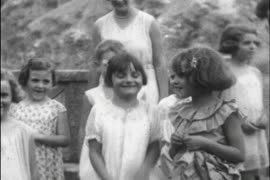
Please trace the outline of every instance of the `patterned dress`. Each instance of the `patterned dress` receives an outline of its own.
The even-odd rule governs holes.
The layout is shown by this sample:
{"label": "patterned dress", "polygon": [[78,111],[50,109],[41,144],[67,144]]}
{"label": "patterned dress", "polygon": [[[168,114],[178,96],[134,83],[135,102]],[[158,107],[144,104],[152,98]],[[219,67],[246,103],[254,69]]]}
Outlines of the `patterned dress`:
{"label": "patterned dress", "polygon": [[172,160],[169,154],[171,134],[174,132],[180,134],[199,135],[210,139],[221,144],[228,144],[222,127],[228,117],[233,113],[238,113],[240,119],[243,117],[238,112],[238,108],[234,102],[223,101],[218,99],[216,101],[213,105],[202,107],[199,109],[193,107],[190,101],[182,102],[184,101],[176,98],[177,97],[170,96],[170,97],[163,99],[159,105],[159,110],[163,115],[164,127],[163,131],[164,135],[163,140],[165,144],[162,150],[160,161],[161,167],[165,175],[167,180],[239,180],[240,178],[239,167],[240,169],[242,165],[229,163],[212,154],[202,151],[187,151],[184,147],[179,150]]}
{"label": "patterned dress", "polygon": [[[27,99],[20,102],[18,105],[14,106],[13,114],[18,120],[23,122],[31,128],[33,132],[37,132],[48,136],[52,135],[56,135],[57,132],[58,114],[67,110],[62,104],[57,101],[48,98],[44,101],[40,102],[31,102]],[[64,176],[62,154],[61,148],[51,147],[40,143],[36,143],[36,154],[37,168],[40,175],[40,180],[64,180]]]}

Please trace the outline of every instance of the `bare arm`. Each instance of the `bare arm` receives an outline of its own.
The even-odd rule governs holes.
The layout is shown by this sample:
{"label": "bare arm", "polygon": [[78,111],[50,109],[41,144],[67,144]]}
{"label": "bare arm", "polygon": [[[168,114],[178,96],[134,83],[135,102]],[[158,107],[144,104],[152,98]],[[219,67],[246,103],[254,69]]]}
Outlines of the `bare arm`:
{"label": "bare arm", "polygon": [[67,116],[66,112],[62,112],[61,114],[60,112],[56,118],[58,118],[57,130],[57,134],[56,135],[46,136],[48,135],[37,134],[35,137],[35,141],[49,146],[55,147],[62,146],[60,147],[65,147],[69,145],[70,139],[70,133],[68,124],[67,120]]}
{"label": "bare arm", "polygon": [[95,140],[93,139],[88,141],[89,145],[91,148],[91,150],[89,152],[89,156],[93,167],[98,175],[101,179],[102,180],[111,180],[111,179],[106,169],[105,163],[101,153],[102,151],[102,145]]}
{"label": "bare arm", "polygon": [[30,166],[31,180],[38,180],[39,178],[38,169],[37,171],[36,164],[35,152],[35,148],[34,137],[32,136],[30,136],[29,143],[29,160]]}
{"label": "bare arm", "polygon": [[79,134],[79,145],[82,145],[84,140],[85,134],[85,130],[88,117],[92,107],[92,104],[91,104],[86,96],[86,94],[83,98],[83,103],[81,115],[80,127]]}
{"label": "bare arm", "polygon": [[156,21],[153,21],[150,28],[150,36],[152,44],[153,56],[153,63],[155,70],[157,80],[157,84],[159,89],[159,100],[163,98],[168,96],[168,77],[167,72],[163,58],[162,45],[162,40],[160,31]]}
{"label": "bare arm", "polygon": [[242,131],[241,127],[241,123],[236,114],[232,114],[226,121],[223,128],[225,133],[225,135],[227,138],[228,145],[224,145],[217,143],[213,142],[209,144],[206,146],[206,150],[210,153],[214,154],[221,158],[230,162],[235,163],[243,162],[244,160],[244,148]]}

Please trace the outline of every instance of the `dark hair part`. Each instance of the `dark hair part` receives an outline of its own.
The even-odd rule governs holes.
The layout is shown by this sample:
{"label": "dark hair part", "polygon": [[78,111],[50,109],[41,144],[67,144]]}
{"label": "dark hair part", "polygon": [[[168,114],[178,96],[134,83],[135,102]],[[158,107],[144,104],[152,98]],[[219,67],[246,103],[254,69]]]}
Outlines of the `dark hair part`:
{"label": "dark hair part", "polygon": [[23,99],[24,95],[24,93],[16,78],[13,74],[13,73],[6,69],[1,68],[1,81],[7,81],[10,85],[12,95],[12,99],[10,100],[14,103],[17,103]]}
{"label": "dark hair part", "polygon": [[242,39],[245,34],[255,34],[256,36],[258,35],[256,30],[253,28],[243,24],[231,24],[226,27],[222,34],[219,47],[219,51],[226,54],[234,55],[238,50],[239,43],[240,43]]}
{"label": "dark hair part", "polygon": [[100,65],[102,58],[102,56],[106,53],[111,51],[117,54],[117,53],[121,52],[124,48],[123,44],[119,41],[115,40],[105,40],[101,42],[97,45],[97,46],[95,50],[95,63],[96,65]]}
{"label": "dark hair part", "polygon": [[143,85],[146,85],[147,83],[147,78],[146,74],[142,65],[136,57],[127,52],[124,51],[120,53],[111,58],[111,59],[108,64],[107,71],[105,77],[105,83],[108,87],[112,87],[113,86],[112,77],[113,74],[119,72],[121,73],[125,73],[130,66],[133,65],[136,71],[140,72],[142,75]]}
{"label": "dark hair part", "polygon": [[52,85],[54,86],[56,84],[55,71],[54,67],[53,66],[50,62],[43,59],[31,59],[29,60],[28,60],[27,64],[23,66],[20,72],[19,77],[18,79],[20,84],[24,87],[27,85],[29,79],[30,73],[31,70],[38,71],[47,71],[51,72],[52,76]]}
{"label": "dark hair part", "polygon": [[171,67],[176,74],[181,77],[187,77],[188,81],[190,82],[192,86],[205,89],[211,91],[218,91],[226,89],[232,86],[235,82],[235,78],[231,71],[230,71],[228,66],[224,64],[222,56],[217,52],[209,47],[203,46],[194,47],[189,49],[184,50],[176,55],[172,60]]}

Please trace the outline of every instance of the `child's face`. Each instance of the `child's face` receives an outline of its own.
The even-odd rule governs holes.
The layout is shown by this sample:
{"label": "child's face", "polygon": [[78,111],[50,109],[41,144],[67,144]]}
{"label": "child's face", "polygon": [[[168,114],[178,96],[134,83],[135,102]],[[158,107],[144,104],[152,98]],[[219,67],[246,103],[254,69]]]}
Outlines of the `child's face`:
{"label": "child's face", "polygon": [[51,90],[52,86],[52,74],[50,71],[42,70],[31,70],[30,72],[28,81],[27,86],[27,91],[30,99],[34,101],[40,101],[44,100],[47,95],[48,91]]}
{"label": "child's face", "polygon": [[105,76],[107,69],[109,59],[113,57],[113,55],[114,57],[116,53],[112,51],[107,51],[109,52],[106,52],[102,55],[101,59],[102,57],[101,63],[100,70],[103,77],[105,77]]}
{"label": "child's face", "polygon": [[193,89],[188,80],[187,77],[183,76],[179,76],[172,70],[170,70],[169,73],[169,78],[170,84],[174,93],[178,96],[177,97],[181,99],[186,98],[192,96]]}
{"label": "child's face", "polygon": [[256,35],[252,33],[248,33],[248,34],[243,35],[243,37],[238,46],[237,56],[240,61],[244,61],[252,59],[258,48],[260,44],[260,43],[257,36]]}
{"label": "child's face", "polygon": [[7,113],[9,109],[12,99],[12,95],[11,88],[9,82],[5,80],[1,80],[1,120],[4,120],[5,116]]}
{"label": "child's face", "polygon": [[135,70],[134,65],[133,67],[132,63],[125,73],[117,72],[113,73],[112,78],[112,80],[114,92],[118,97],[130,99],[131,98],[136,98],[137,96],[137,94],[141,88],[143,83],[142,76],[141,72]]}

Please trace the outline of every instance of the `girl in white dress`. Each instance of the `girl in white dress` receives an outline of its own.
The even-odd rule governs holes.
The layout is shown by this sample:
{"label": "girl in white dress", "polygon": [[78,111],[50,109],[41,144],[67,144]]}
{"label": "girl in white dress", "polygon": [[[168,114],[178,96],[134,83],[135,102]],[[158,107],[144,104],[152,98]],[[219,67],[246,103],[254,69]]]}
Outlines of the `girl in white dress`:
{"label": "girl in white dress", "polygon": [[147,83],[147,78],[142,66],[135,57],[128,53],[124,52],[115,56],[109,61],[107,71],[105,78],[105,84],[113,89],[113,96],[111,101],[103,102],[99,102],[94,105],[90,113],[86,129],[86,139],[91,148],[89,154],[93,167],[99,177],[91,180],[147,180],[149,175],[150,170],[154,165],[159,155],[159,145],[158,141],[160,138],[160,125],[157,118],[155,118],[156,113],[155,108],[143,101],[137,100],[137,95],[142,86]]}
{"label": "girl in white dress", "polygon": [[34,146],[34,142],[31,134],[27,131],[26,127],[15,119],[11,115],[10,109],[11,103],[17,103],[21,99],[20,94],[20,89],[18,84],[14,76],[9,72],[7,70],[1,69],[1,180],[14,180],[18,179],[23,180],[36,180],[38,176],[35,166]]}
{"label": "girl in white dress", "polygon": [[86,121],[91,110],[92,106],[98,102],[104,102],[110,100],[112,96],[112,89],[104,85],[104,77],[106,72],[107,64],[111,57],[123,50],[123,46],[119,41],[113,40],[105,40],[98,45],[95,51],[95,61],[96,67],[99,71],[101,75],[99,85],[96,87],[85,91],[85,95],[83,101],[83,109],[81,122],[80,129],[81,137],[84,139],[82,145],[82,149],[80,158],[79,171],[79,176],[81,180],[88,180],[96,176],[92,167],[91,164],[89,157],[89,150],[87,145],[87,141],[85,141],[84,136]]}
{"label": "girl in white dress", "polygon": [[124,45],[128,52],[134,55],[142,64],[146,73],[148,80],[148,84],[142,88],[142,89],[139,93],[139,98],[143,97],[147,102],[157,104],[160,99],[167,96],[168,92],[168,83],[166,74],[167,72],[163,63],[162,52],[162,43],[160,31],[158,25],[153,16],[150,15],[133,7],[132,6],[130,0],[110,0],[113,8],[113,11],[98,19],[95,23],[93,33],[93,38],[94,44],[98,44],[101,41],[108,39],[112,39],[120,41]]}
{"label": "girl in white dress", "polygon": [[260,43],[259,43],[256,30],[244,25],[238,24],[240,25],[229,25],[222,34],[220,45],[220,51],[231,55],[231,59],[229,59],[228,63],[237,79],[236,84],[229,89],[222,92],[221,96],[225,99],[235,99],[237,104],[242,112],[246,115],[246,120],[242,125],[242,129],[244,133],[245,154],[246,158],[244,165],[244,169],[242,172],[242,179],[247,180],[255,180],[259,175],[258,170],[269,166],[269,159],[267,147],[266,132],[268,118],[265,115],[263,103],[262,76],[260,71],[256,68],[250,65],[250,62]]}

